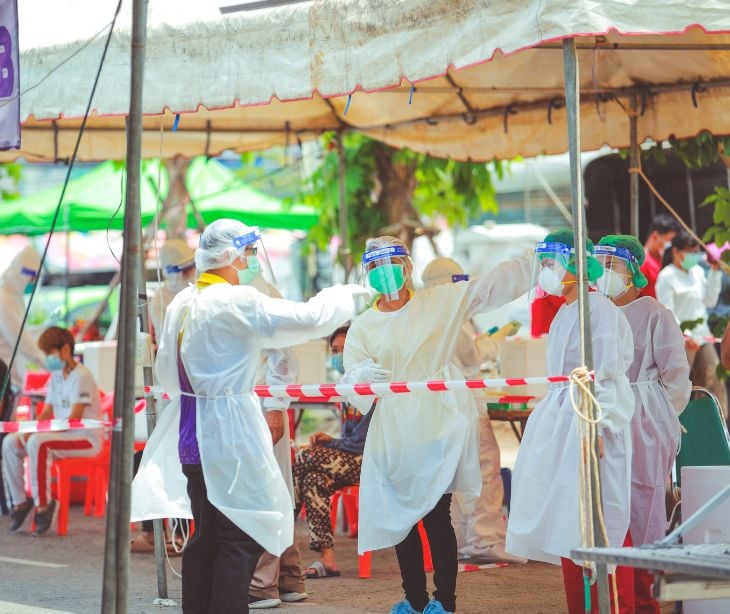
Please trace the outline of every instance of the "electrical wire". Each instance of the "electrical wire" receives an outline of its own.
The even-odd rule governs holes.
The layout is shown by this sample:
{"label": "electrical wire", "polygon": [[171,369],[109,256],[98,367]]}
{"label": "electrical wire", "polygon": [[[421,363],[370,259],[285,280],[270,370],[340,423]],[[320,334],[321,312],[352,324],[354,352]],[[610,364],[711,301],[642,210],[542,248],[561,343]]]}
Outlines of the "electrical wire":
{"label": "electrical wire", "polygon": [[[109,30],[103,49],[102,54],[89,97],[86,109],[80,126],[78,135],[55,212],[44,249],[42,253],[39,268],[39,275],[43,268],[58,220],[65,195],[76,160],[82,139],[91,110],[94,97],[107,54],[116,22],[121,9],[123,0],[119,0]],[[39,285],[35,282],[32,289],[8,366],[7,372],[0,388],[0,398],[2,398],[10,382],[10,376],[19,348],[22,336],[25,329],[32,304]]]}
{"label": "electrical wire", "polygon": [[108,248],[112,256],[121,267],[121,260],[115,253],[111,245],[109,235],[112,223],[122,208],[124,201],[124,189],[125,183],[126,163],[124,163],[120,178],[120,201],[117,208],[110,218],[106,230],[106,240]]}

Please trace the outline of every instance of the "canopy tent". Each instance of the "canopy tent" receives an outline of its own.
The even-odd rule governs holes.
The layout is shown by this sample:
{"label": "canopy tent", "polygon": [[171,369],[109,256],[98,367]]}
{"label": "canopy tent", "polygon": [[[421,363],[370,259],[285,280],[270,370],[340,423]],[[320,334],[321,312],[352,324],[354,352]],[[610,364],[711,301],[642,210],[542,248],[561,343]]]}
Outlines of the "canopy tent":
{"label": "canopy tent", "polygon": [[[730,133],[730,59],[730,14],[725,0],[551,0],[459,0],[323,0],[222,18],[210,3],[152,0],[145,80],[144,157],[213,155],[227,149],[252,150],[308,139],[328,129],[355,128],[395,146],[458,159],[486,160],[566,151],[567,146],[560,39],[575,37],[579,51],[583,149],[596,149],[605,144],[620,147],[629,145],[629,96],[638,96],[638,140],[693,136],[706,127],[717,133]],[[84,41],[110,18],[117,0],[75,0],[76,10],[92,16],[68,31],[49,33],[35,20],[23,17],[39,10],[43,0],[25,0],[21,5],[23,82],[31,85],[22,96],[23,150],[3,154],[5,160],[22,154],[30,160],[57,160],[69,157],[100,53],[102,37]],[[128,107],[129,33],[116,34],[94,102],[95,111],[81,145],[80,160],[124,158],[125,113]],[[176,132],[171,132],[176,112],[182,114]],[[186,14],[199,22],[183,24]]]}
{"label": "canopy tent", "polygon": [[[107,161],[68,183],[56,230],[65,231],[119,230],[123,228],[124,217],[125,175],[123,163]],[[62,188],[58,186],[39,193],[13,200],[0,202],[0,234],[9,235],[13,234],[38,235],[49,233]],[[158,200],[157,187],[159,162],[149,161],[143,165],[143,176],[141,184],[141,207],[143,224],[149,224],[154,219]],[[167,175],[163,167],[161,175],[160,193],[167,194]]]}
{"label": "canopy tent", "polygon": [[[302,205],[287,205],[242,183],[232,171],[216,160],[201,158],[191,161],[186,178],[187,188],[197,211],[206,223],[221,217],[238,219],[250,225],[287,230],[306,230],[317,222],[318,215],[312,208]],[[121,230],[124,218],[124,165],[118,162],[107,161],[69,183],[58,223],[58,230],[84,231],[113,229]],[[14,234],[37,235],[49,232],[62,187],[57,187],[26,197],[0,203],[0,234]],[[168,192],[168,174],[164,164],[161,169],[157,160],[151,160],[144,163],[141,190],[142,222],[145,226],[153,222],[158,206],[158,180],[160,197],[163,201]],[[196,216],[190,210],[188,218],[188,227],[197,228]]]}
{"label": "canopy tent", "polygon": [[[306,230],[317,223],[319,216],[313,208],[302,204],[288,205],[282,201],[257,190],[241,182],[236,176],[234,172],[216,160],[199,157],[191,162],[186,177],[186,186],[196,210],[207,224],[214,220],[222,217],[238,219],[249,225],[273,229],[296,230]],[[188,217],[188,227],[196,227],[195,216],[191,210]]]}

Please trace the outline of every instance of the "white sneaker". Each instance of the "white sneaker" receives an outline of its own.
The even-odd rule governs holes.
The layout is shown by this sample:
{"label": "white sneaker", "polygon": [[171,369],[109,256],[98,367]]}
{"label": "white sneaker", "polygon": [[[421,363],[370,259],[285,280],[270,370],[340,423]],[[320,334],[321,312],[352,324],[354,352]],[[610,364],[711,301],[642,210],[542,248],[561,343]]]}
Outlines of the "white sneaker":
{"label": "white sneaker", "polygon": [[268,599],[264,598],[257,598],[249,595],[249,609],[273,609],[279,607],[283,601],[280,599],[272,598]]}
{"label": "white sneaker", "polygon": [[279,596],[282,602],[289,603],[299,602],[305,600],[309,597],[308,593],[304,592],[297,592],[293,591],[291,592],[280,592]]}
{"label": "white sneaker", "polygon": [[525,564],[529,561],[524,558],[510,554],[505,551],[505,545],[502,543],[497,543],[487,548],[476,551],[471,551],[471,555],[468,562],[477,563],[502,563]]}

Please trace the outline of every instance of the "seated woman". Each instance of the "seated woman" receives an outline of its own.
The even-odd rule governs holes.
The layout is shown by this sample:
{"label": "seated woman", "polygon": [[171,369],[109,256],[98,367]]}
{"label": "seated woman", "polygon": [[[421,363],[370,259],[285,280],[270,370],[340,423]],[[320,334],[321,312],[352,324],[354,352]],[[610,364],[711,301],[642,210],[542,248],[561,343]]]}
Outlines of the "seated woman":
{"label": "seated woman", "polygon": [[[330,498],[334,492],[347,486],[359,483],[363,452],[366,436],[372,413],[363,416],[349,404],[341,403],[342,430],[339,440],[323,432],[314,433],[310,439],[310,446],[299,451],[293,469],[293,474],[296,502],[296,517],[304,505],[310,534],[310,549],[320,553],[320,558],[307,569],[307,579],[340,576],[336,564],[330,513]],[[332,357],[332,367],[340,373],[344,372],[342,357],[348,327],[342,327],[333,333],[329,341]]]}

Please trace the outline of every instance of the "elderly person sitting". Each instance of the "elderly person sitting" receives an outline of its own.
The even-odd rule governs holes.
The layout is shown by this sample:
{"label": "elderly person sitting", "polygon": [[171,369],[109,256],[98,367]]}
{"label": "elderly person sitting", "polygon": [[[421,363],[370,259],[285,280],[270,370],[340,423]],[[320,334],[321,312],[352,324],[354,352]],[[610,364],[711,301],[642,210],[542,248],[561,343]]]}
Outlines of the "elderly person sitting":
{"label": "elderly person sitting", "polygon": [[[332,529],[330,517],[330,498],[334,492],[347,486],[359,483],[363,452],[366,436],[372,413],[364,417],[348,403],[342,403],[340,407],[342,423],[341,437],[337,439],[323,432],[312,434],[309,446],[298,452],[293,472],[297,508],[296,515],[304,505],[310,534],[310,549],[320,553],[320,559],[308,567],[307,579],[340,576],[336,564]],[[332,357],[332,367],[340,373],[344,372],[342,357],[348,327],[341,327],[333,333],[329,341]]]}

